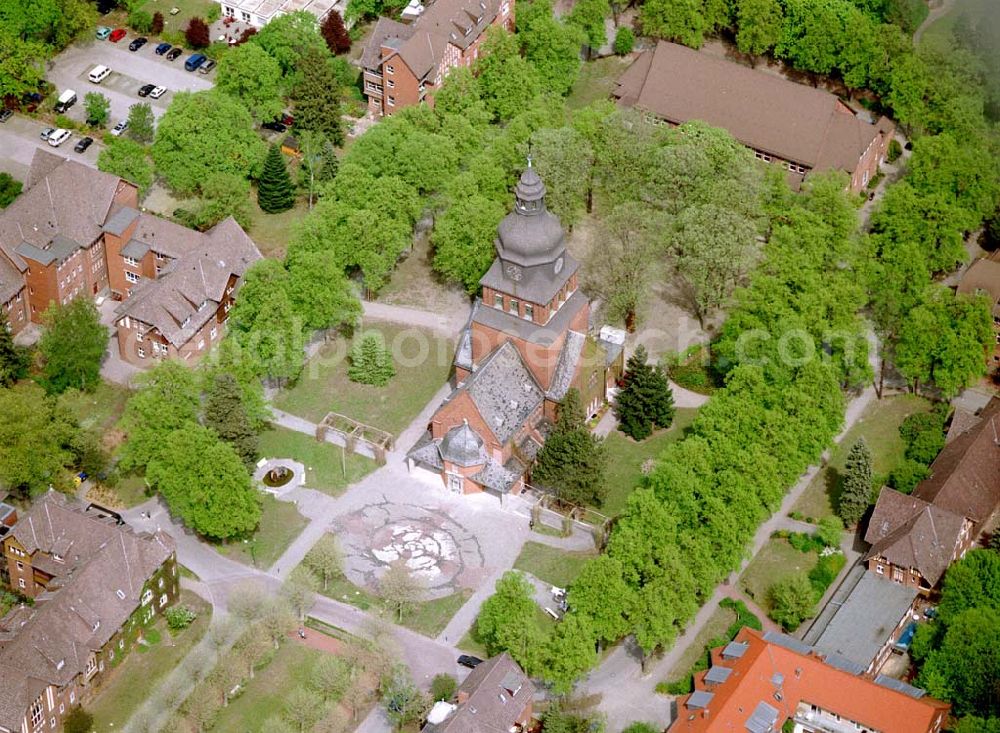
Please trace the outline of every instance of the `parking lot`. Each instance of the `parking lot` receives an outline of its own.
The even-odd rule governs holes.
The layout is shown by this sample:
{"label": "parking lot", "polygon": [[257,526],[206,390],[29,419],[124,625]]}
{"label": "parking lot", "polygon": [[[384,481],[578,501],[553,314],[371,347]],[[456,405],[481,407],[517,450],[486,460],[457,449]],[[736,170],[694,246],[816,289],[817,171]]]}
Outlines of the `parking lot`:
{"label": "parking lot", "polygon": [[83,154],[74,152],[73,147],[84,135],[77,133],[57,148],[50,146],[38,136],[45,126],[36,120],[16,114],[5,123],[0,124],[0,170],[8,173],[21,181],[25,180],[35,150],[39,148],[95,166],[101,145],[96,139],[100,136],[95,136],[95,143]]}
{"label": "parking lot", "polygon": [[[131,105],[143,101],[149,103],[155,116],[159,117],[166,109],[176,91],[199,91],[212,88],[214,71],[206,75],[196,72],[186,72],[183,61],[194,52],[188,49],[177,60],[169,61],[153,52],[158,42],[152,40],[136,52],[129,52],[128,45],[137,35],[131,32],[117,44],[95,39],[70,46],[49,63],[46,77],[56,88],[55,97],[67,89],[77,92],[78,102],[69,110],[68,117],[83,122],[86,117],[83,101],[86,92],[98,91],[110,100],[111,110],[109,127],[127,116]],[[168,91],[160,99],[140,98],[137,93],[139,88],[148,83],[166,87]],[[87,77],[91,69],[98,65],[108,66],[113,72],[99,85],[90,82]]]}

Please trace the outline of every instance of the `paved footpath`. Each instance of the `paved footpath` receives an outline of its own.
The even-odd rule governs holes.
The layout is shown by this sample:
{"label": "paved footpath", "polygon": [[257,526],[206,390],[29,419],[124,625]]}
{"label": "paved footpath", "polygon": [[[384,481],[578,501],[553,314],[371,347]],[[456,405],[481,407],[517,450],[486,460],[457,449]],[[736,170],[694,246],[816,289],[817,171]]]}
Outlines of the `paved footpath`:
{"label": "paved footpath", "polygon": [[[748,553],[739,570],[717,587],[669,651],[648,666],[646,674],[642,672],[639,653],[631,639],[618,645],[591,674],[576,687],[581,694],[602,696],[598,708],[607,715],[609,733],[616,733],[634,721],[645,721],[666,727],[670,723],[671,699],[654,692],[656,684],[665,679],[706,624],[722,599],[731,595],[735,581],[776,530],[791,528],[788,513],[817,474],[830,458],[827,450],[820,464],[810,467],[785,497],[777,511],[759,527]],[[848,404],[843,429],[834,441],[838,444],[876,398],[874,387],[868,387]]]}

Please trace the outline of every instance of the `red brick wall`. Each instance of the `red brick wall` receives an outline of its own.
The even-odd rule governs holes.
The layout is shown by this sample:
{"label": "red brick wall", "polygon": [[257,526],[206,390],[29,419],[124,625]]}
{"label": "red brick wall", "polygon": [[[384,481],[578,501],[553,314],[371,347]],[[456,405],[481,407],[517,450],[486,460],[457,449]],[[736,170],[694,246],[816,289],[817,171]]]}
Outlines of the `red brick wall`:
{"label": "red brick wall", "polygon": [[[395,56],[383,64],[383,114],[390,115],[402,108],[418,103],[420,100],[419,81],[412,71],[399,56]],[[387,56],[391,50],[383,48],[383,57]]]}
{"label": "red brick wall", "polygon": [[29,301],[27,288],[23,287],[18,293],[2,306],[6,315],[11,331],[15,335],[21,331],[30,321]]}

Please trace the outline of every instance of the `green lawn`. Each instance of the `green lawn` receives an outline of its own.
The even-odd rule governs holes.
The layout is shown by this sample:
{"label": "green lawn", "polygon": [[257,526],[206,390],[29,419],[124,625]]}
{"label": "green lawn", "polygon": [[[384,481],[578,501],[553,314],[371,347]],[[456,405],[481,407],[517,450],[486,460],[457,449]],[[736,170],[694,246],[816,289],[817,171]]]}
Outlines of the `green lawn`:
{"label": "green lawn", "polygon": [[226,707],[220,708],[210,730],[220,733],[246,733],[260,730],[264,722],[273,717],[280,716],[288,693],[298,687],[307,687],[313,667],[323,653],[287,639],[277,651],[270,663],[257,671],[253,680],[249,680],[243,691]]}
{"label": "green lawn", "polygon": [[813,551],[803,553],[793,547],[784,539],[771,538],[753,559],[739,580],[739,586],[746,594],[766,611],[770,611],[768,596],[768,589],[777,582],[800,571],[809,572],[816,564],[819,555]]}
{"label": "green lawn", "polygon": [[306,215],[308,208],[308,201],[298,200],[293,208],[277,214],[269,214],[262,211],[257,204],[256,195],[252,193],[251,209],[252,213],[251,222],[248,232],[264,256],[282,259],[286,252],[293,229],[293,225]]}
{"label": "green lawn", "polygon": [[194,622],[186,629],[173,636],[166,632],[165,623],[161,618],[154,627],[160,635],[160,641],[140,654],[135,650],[127,655],[122,663],[113,669],[100,689],[97,699],[87,708],[94,715],[94,731],[120,730],[141,704],[145,701],[160,682],[187,654],[190,649],[202,638],[211,620],[211,606],[192,593],[182,590],[179,603],[187,606],[199,614]]}
{"label": "green lawn", "polygon": [[[408,613],[404,615],[401,624],[412,630],[430,637],[436,637],[447,625],[450,620],[471,596],[471,590],[464,589],[448,596],[419,603]],[[330,580],[327,588],[319,590],[322,594],[339,601],[353,605],[363,610],[375,609],[381,613],[386,614],[386,618],[396,624],[399,619],[395,616],[390,617],[387,610],[383,608],[381,600],[375,593],[354,584],[344,577]]]}
{"label": "green lawn", "polygon": [[656,458],[670,444],[682,437],[697,415],[697,408],[677,408],[673,425],[669,429],[660,431],[641,442],[637,442],[616,430],[607,437],[605,444],[608,450],[609,460],[606,478],[608,485],[608,494],[600,511],[609,516],[615,516],[624,509],[628,496],[641,483],[643,462],[651,458]]}
{"label": "green lawn", "polygon": [[118,497],[121,503],[126,507],[131,507],[136,506],[146,501],[149,497],[146,492],[146,483],[143,477],[135,475],[129,475],[120,479],[118,484],[113,490]]}
{"label": "green lawn", "polygon": [[361,479],[377,467],[373,460],[325,442],[321,443],[308,435],[272,425],[260,435],[260,455],[267,458],[287,458],[302,462],[306,467],[306,486],[334,496],[341,495],[347,486]]}
{"label": "green lawn", "polygon": [[547,583],[564,588],[568,587],[578,575],[587,561],[596,556],[597,552],[570,552],[539,543],[530,541],[525,543],[513,567],[526,572]]}
{"label": "green lawn", "polygon": [[349,342],[341,337],[328,343],[306,364],[301,377],[294,386],[279,393],[273,402],[276,408],[316,422],[332,411],[397,435],[406,427],[445,383],[449,375],[454,352],[450,341],[428,331],[379,322],[366,323],[359,333],[380,332],[393,353],[396,370],[396,376],[383,388],[352,382],[347,378]]}
{"label": "green lawn", "polygon": [[59,399],[60,403],[67,408],[84,429],[93,429],[102,434],[114,427],[123,413],[130,391],[121,386],[102,381],[93,393],[81,392],[77,390],[70,390],[62,394]]}
{"label": "green lawn", "polygon": [[306,526],[307,522],[293,503],[279,501],[269,494],[263,494],[262,517],[254,537],[249,541],[237,540],[218,544],[214,547],[222,554],[237,561],[263,569],[269,568]]}
{"label": "green lawn", "polygon": [[704,653],[705,647],[714,639],[724,637],[730,625],[737,620],[736,614],[733,610],[721,607],[716,608],[703,628],[686,648],[666,678],[665,682],[673,682],[683,679]]}
{"label": "green lawn", "polygon": [[[210,0],[148,0],[141,8],[152,14],[159,11],[164,16],[164,32],[183,32],[192,17],[206,18],[214,3]],[[170,10],[175,7],[181,11],[175,15],[170,15]]]}
{"label": "green lawn", "polygon": [[577,80],[570,94],[567,98],[567,106],[572,110],[582,108],[595,101],[602,99],[609,99],[615,83],[618,78],[628,67],[631,59],[611,56],[586,62],[582,66]]}
{"label": "green lawn", "polygon": [[804,516],[817,519],[834,514],[834,503],[845,461],[850,449],[859,437],[864,437],[873,455],[873,469],[877,481],[883,481],[903,458],[905,445],[899,434],[899,427],[904,419],[911,414],[929,411],[932,405],[928,400],[914,395],[897,395],[873,402],[840,443],[834,447],[829,463],[818,473],[792,509]]}

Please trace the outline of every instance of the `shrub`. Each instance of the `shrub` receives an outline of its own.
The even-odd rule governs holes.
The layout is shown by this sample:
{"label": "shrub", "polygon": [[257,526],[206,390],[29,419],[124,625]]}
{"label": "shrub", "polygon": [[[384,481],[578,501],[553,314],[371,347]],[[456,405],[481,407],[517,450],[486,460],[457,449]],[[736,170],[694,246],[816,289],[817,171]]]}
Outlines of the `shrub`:
{"label": "shrub", "polygon": [[688,694],[693,691],[693,674],[688,674],[682,679],[671,682],[658,682],[655,688],[657,693],[671,695],[681,695]]}
{"label": "shrub", "polygon": [[57,128],[72,130],[76,130],[84,126],[63,114],[58,114],[55,118],[55,124]]}
{"label": "shrub", "polygon": [[822,597],[826,590],[834,581],[847,561],[842,553],[837,552],[820,557],[816,565],[808,574],[809,581],[816,595],[817,600]]}
{"label": "shrub", "polygon": [[944,426],[947,415],[947,406],[924,413],[917,413],[906,417],[900,426],[899,432],[907,447],[905,453],[906,457],[926,465],[932,462],[943,447],[945,442]]}
{"label": "shrub", "polygon": [[436,675],[432,680],[430,692],[434,701],[448,701],[453,697],[457,688],[457,680],[451,675],[442,673]]}
{"label": "shrub", "polygon": [[621,56],[629,54],[634,49],[635,37],[633,31],[628,26],[621,26],[617,31],[613,45],[614,53]]}
{"label": "shrub", "polygon": [[801,572],[789,576],[771,586],[768,593],[771,606],[770,617],[788,631],[793,631],[806,619],[813,615],[815,608],[815,593],[810,577]]}
{"label": "shrub", "polygon": [[209,24],[217,21],[221,18],[221,5],[212,2],[206,12],[206,19]]}
{"label": "shrub", "polygon": [[153,27],[153,15],[146,11],[139,9],[135,9],[130,12],[128,16],[127,22],[130,27],[141,34],[150,33]]}
{"label": "shrub", "polygon": [[210,31],[207,25],[203,19],[196,17],[191,18],[185,31],[185,35],[188,45],[196,49],[202,49],[208,47],[211,42]]}
{"label": "shrub", "polygon": [[902,147],[896,139],[892,139],[889,144],[887,152],[887,160],[891,163],[897,160],[902,155]]}
{"label": "shrub", "polygon": [[815,552],[819,552],[826,546],[824,542],[820,540],[817,534],[810,534],[803,532],[794,532],[789,535],[788,541],[791,546],[802,553]]}
{"label": "shrub", "polygon": [[634,722],[624,729],[621,733],[657,733],[658,728],[648,723],[642,722]]}
{"label": "shrub", "polygon": [[23,183],[15,179],[8,172],[0,172],[0,209],[6,208],[9,204],[13,202],[21,192],[23,187]]}
{"label": "shrub", "polygon": [[164,25],[164,18],[161,12],[158,11],[153,14],[150,32],[154,35],[159,35],[163,33]]}
{"label": "shrub", "polygon": [[177,605],[167,609],[165,615],[169,629],[175,631],[183,629],[190,625],[198,615],[188,607],[181,605]]}
{"label": "shrub", "polygon": [[828,516],[820,520],[818,527],[814,535],[819,542],[828,547],[839,547],[844,527],[842,522],[837,516]]}
{"label": "shrub", "polygon": [[911,459],[906,459],[892,471],[889,476],[888,483],[891,487],[900,492],[906,494],[910,494],[916,486],[930,475],[929,469],[926,465]]}
{"label": "shrub", "polygon": [[745,626],[759,631],[763,629],[763,625],[759,617],[750,611],[743,601],[729,598],[724,598],[719,603],[720,607],[731,609],[736,613],[737,617],[733,624],[727,629],[727,636],[730,641],[736,636],[740,629]]}
{"label": "shrub", "polygon": [[63,721],[63,729],[65,733],[90,733],[93,728],[93,716],[81,707],[77,706],[72,709]]}

